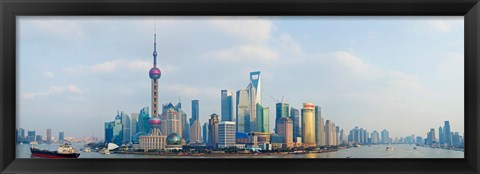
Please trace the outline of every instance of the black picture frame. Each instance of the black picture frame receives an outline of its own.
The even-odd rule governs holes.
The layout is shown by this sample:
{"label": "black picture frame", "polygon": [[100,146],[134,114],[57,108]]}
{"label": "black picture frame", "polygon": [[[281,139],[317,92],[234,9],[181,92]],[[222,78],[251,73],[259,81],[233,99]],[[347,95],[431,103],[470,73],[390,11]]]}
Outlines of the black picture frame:
{"label": "black picture frame", "polygon": [[[7,173],[170,173],[324,173],[479,173],[480,140],[478,112],[480,98],[478,85],[479,81],[480,35],[480,5],[478,0],[136,0],[0,0],[0,36],[1,40],[0,79],[0,173]],[[465,17],[465,159],[459,159],[222,159],[77,159],[70,160],[28,159],[15,159],[16,82],[16,16],[36,16],[38,15],[61,16],[95,16],[114,15],[118,16],[185,15],[218,15],[249,16],[254,15],[297,16],[307,15],[372,16],[380,15],[385,16],[435,16],[452,15]]]}

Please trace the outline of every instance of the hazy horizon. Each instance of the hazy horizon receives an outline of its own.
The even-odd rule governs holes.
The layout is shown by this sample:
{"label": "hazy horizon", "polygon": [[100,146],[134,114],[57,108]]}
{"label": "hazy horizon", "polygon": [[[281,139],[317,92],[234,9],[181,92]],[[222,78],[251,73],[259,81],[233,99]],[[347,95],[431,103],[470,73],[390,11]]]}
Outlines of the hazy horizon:
{"label": "hazy horizon", "polygon": [[154,20],[156,22],[158,65],[163,75],[159,80],[159,104],[182,102],[182,110],[191,118],[191,100],[199,100],[201,124],[205,123],[212,113],[220,114],[220,90],[225,89],[235,92],[240,89],[245,89],[249,82],[249,71],[261,71],[262,85],[262,104],[270,108],[270,131],[274,129],[275,103],[272,98],[289,100],[290,107],[301,109],[303,102],[311,102],[321,107],[325,120],[331,120],[347,133],[356,126],[372,131],[388,129],[391,138],[412,135],[425,137],[430,128],[437,128],[449,119],[452,132],[464,133],[464,34],[463,17],[139,17],[39,17],[21,16],[17,24],[17,88],[17,127],[35,131],[44,136],[47,128],[52,128],[52,136],[57,137],[60,130],[65,131],[65,136],[79,137],[92,135],[104,138],[104,123],[113,120],[118,110],[126,112],[130,116],[144,107],[150,107],[150,79],[147,73],[153,64],[152,52],[153,48]]}

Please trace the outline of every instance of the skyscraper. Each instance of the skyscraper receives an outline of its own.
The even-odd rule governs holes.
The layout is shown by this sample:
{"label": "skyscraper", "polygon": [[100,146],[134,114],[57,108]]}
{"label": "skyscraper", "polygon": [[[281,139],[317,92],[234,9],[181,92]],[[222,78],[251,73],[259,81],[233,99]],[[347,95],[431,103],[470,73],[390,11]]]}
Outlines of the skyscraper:
{"label": "skyscraper", "polygon": [[306,147],[316,146],[315,133],[315,114],[314,116],[315,105],[312,103],[303,103],[303,109],[301,110],[302,114],[302,137],[303,145]]}
{"label": "skyscraper", "polygon": [[182,137],[184,139],[188,142],[190,141],[190,136],[189,138],[190,130],[189,132],[190,125],[187,120],[187,114],[183,111],[181,107],[181,103],[179,102],[175,107],[174,106],[175,110],[178,114],[180,122],[180,128],[181,132],[179,133]]}
{"label": "skyscraper", "polygon": [[315,131],[316,144],[319,146],[324,146],[325,144],[325,129],[324,124],[325,126],[324,119],[321,113],[321,107],[319,106],[315,106],[315,125],[316,133]]}
{"label": "skyscraper", "polygon": [[233,92],[229,90],[221,90],[221,121],[234,121],[233,114]]}
{"label": "skyscraper", "polygon": [[64,143],[64,131],[60,131],[59,134],[58,142],[60,143]]}
{"label": "skyscraper", "polygon": [[250,118],[250,122],[249,131],[253,131],[257,130],[257,125],[256,120],[257,122],[256,113],[257,115],[256,109],[256,105],[262,103],[261,92],[261,84],[260,71],[256,71],[254,72],[250,72],[250,83],[247,87],[247,88],[249,92],[249,100]]}
{"label": "skyscraper", "polygon": [[439,143],[441,144],[445,144],[445,135],[443,131],[443,127],[442,129],[441,125],[438,129],[439,133]]}
{"label": "skyscraper", "polygon": [[190,121],[190,123],[193,123],[194,120],[198,120],[199,116],[199,100],[193,100],[191,101],[192,107],[192,117]]}
{"label": "skyscraper", "polygon": [[149,108],[147,107],[145,107],[140,110],[138,118],[138,125],[137,132],[143,132],[147,134],[150,132],[150,127],[148,122],[150,118],[149,113]]}
{"label": "skyscraper", "polygon": [[389,132],[385,129],[381,131],[381,141],[383,144],[387,144],[391,143],[390,141]]}
{"label": "skyscraper", "polygon": [[257,104],[256,108],[257,114],[257,132],[269,132],[269,107],[264,107],[260,104]]}
{"label": "skyscraper", "polygon": [[113,128],[113,143],[114,143],[120,146],[122,144],[123,140],[123,132],[122,117],[119,112],[117,112],[117,116],[115,118]]}
{"label": "skyscraper", "polygon": [[236,92],[236,131],[239,132],[250,132],[250,118],[249,99],[249,94],[248,90],[240,90]]}
{"label": "skyscraper", "polygon": [[122,143],[124,144],[128,144],[127,143],[131,142],[131,136],[130,122],[130,118],[127,114],[122,111],[121,113],[121,117],[122,121],[121,120],[123,137]]}
{"label": "skyscraper", "polygon": [[25,140],[25,129],[21,128],[20,127],[18,134],[19,132],[19,136],[20,142],[26,141]]}
{"label": "skyscraper", "polygon": [[[289,117],[289,104],[282,101],[283,102],[280,102],[276,103],[276,111],[275,124],[277,128],[278,120],[281,118],[285,117]],[[278,132],[275,128],[275,133],[278,134]]]}
{"label": "skyscraper", "polygon": [[[199,113],[199,101],[197,100],[193,100],[191,101],[192,105],[192,116],[190,120],[190,142],[193,143],[198,143],[205,142],[206,144],[206,141],[202,141],[202,129],[198,115]],[[205,132],[207,130],[204,130],[204,134]],[[205,138],[206,138],[205,134],[204,137]]]}
{"label": "skyscraper", "polygon": [[194,120],[190,127],[190,143],[202,143],[202,138],[201,131],[202,133],[201,128],[202,130],[199,119],[195,120]]}
{"label": "skyscraper", "polygon": [[51,139],[52,141],[51,129],[50,128],[46,130],[46,142],[47,144],[51,144],[52,143]]}
{"label": "skyscraper", "polygon": [[330,146],[336,145],[336,127],[334,123],[329,120],[326,120],[325,129],[325,145]]}
{"label": "skyscraper", "polygon": [[380,139],[379,134],[375,129],[371,134],[371,141],[370,143],[374,144],[378,144],[380,143]]}
{"label": "skyscraper", "polygon": [[36,136],[36,132],[34,131],[28,131],[27,134],[27,138],[26,138],[28,142],[36,141],[35,140]]}
{"label": "skyscraper", "polygon": [[296,143],[297,137],[301,137],[302,131],[301,133],[301,129],[300,114],[298,109],[292,107],[290,111],[290,117],[293,123],[293,139]]}
{"label": "skyscraper", "polygon": [[236,130],[235,122],[229,121],[223,121],[218,124],[218,147],[222,148],[224,147],[228,147],[235,146],[236,142],[235,136],[236,134],[235,128]]}
{"label": "skyscraper", "polygon": [[449,121],[445,121],[444,124],[444,129],[443,131],[445,135],[445,144],[450,145],[452,145],[452,139],[450,127]]}
{"label": "skyscraper", "polygon": [[139,114],[137,113],[133,113],[131,114],[130,123],[130,137],[132,140],[134,136],[137,132],[138,134],[138,120]]}
{"label": "skyscraper", "polygon": [[217,147],[218,143],[218,124],[219,122],[218,115],[214,113],[210,116],[212,117],[209,119],[208,131],[209,135],[208,140],[208,145],[210,146]]}
{"label": "skyscraper", "polygon": [[208,135],[209,137],[208,126],[209,128],[208,123],[207,121],[206,123],[204,123],[202,130],[203,128],[203,143],[206,145],[208,145],[209,142]]}
{"label": "skyscraper", "polygon": [[115,123],[114,121],[110,122],[105,122],[104,130],[105,134],[105,143],[113,143],[113,130]]}
{"label": "skyscraper", "polygon": [[340,143],[340,127],[339,126],[335,126],[335,145],[339,145]]}
{"label": "skyscraper", "polygon": [[163,105],[162,114],[161,113],[160,118],[162,121],[161,125],[161,130],[163,135],[169,135],[173,133],[177,133],[178,135],[182,135],[181,124],[181,122],[179,114],[175,109],[175,108],[172,103],[167,103],[169,104]]}
{"label": "skyscraper", "polygon": [[282,136],[284,138],[283,147],[284,147],[288,148],[293,147],[293,124],[292,120],[288,117],[280,117],[277,123],[277,128],[278,134]]}

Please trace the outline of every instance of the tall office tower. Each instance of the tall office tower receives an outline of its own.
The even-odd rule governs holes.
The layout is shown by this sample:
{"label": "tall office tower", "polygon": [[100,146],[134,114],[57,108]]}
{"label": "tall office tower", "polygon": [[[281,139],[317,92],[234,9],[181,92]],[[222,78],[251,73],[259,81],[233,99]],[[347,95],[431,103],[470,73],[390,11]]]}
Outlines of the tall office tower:
{"label": "tall office tower", "polygon": [[293,123],[293,138],[295,143],[297,139],[297,137],[301,137],[301,133],[302,135],[300,124],[301,126],[300,118],[300,114],[298,109],[292,107],[290,111],[290,117]]}
{"label": "tall office tower", "polygon": [[190,143],[202,143],[201,128],[200,122],[198,119],[194,121],[193,122],[191,125],[189,130],[190,134]]}
{"label": "tall office tower", "polygon": [[417,145],[423,145],[424,143],[424,141],[422,137],[421,136],[417,136],[415,142]]}
{"label": "tall office tower", "polygon": [[218,146],[219,148],[230,147],[235,146],[236,142],[236,130],[235,122],[229,121],[223,121],[218,124]]}
{"label": "tall office tower", "polygon": [[325,131],[324,124],[325,126],[324,119],[321,113],[321,107],[317,106],[315,106],[315,127],[316,131],[315,134],[316,144],[319,146],[324,146],[325,144]]}
{"label": "tall office tower", "polygon": [[217,147],[218,143],[218,124],[219,122],[218,115],[214,113],[210,116],[211,118],[209,120],[208,130],[209,134],[208,143],[209,146]]}
{"label": "tall office tower", "polygon": [[119,112],[117,112],[117,116],[115,118],[113,127],[113,131],[112,136],[113,134],[113,143],[118,145],[120,146],[122,144],[123,140],[123,132],[122,117]]}
{"label": "tall office tower", "polygon": [[430,131],[430,138],[429,136],[430,142],[433,143],[431,144],[436,143],[435,129],[433,128],[431,128]]}
{"label": "tall office tower", "polygon": [[178,114],[180,122],[180,128],[181,132],[178,134],[182,136],[183,140],[184,138],[188,143],[190,140],[190,135],[189,137],[190,131],[189,132],[190,125],[187,121],[187,114],[183,111],[181,107],[181,103],[180,102],[174,107],[175,109],[175,110]]}
{"label": "tall office tower", "polygon": [[46,142],[47,144],[51,144],[52,143],[52,139],[51,130],[50,128],[46,130]]}
{"label": "tall office tower", "polygon": [[248,90],[238,90],[236,93],[236,131],[239,132],[250,132],[250,118],[249,99],[249,94]]}
{"label": "tall office tower", "polygon": [[190,120],[190,124],[192,124],[194,121],[199,119],[199,100],[193,100],[191,101],[192,109],[192,116]]}
{"label": "tall office tower", "polygon": [[209,137],[208,126],[209,128],[208,123],[207,121],[206,124],[205,122],[202,128],[203,128],[203,143],[206,145],[208,145],[209,142],[208,135]]}
{"label": "tall office tower", "polygon": [[43,139],[42,141],[43,137],[40,135],[36,135],[35,137],[35,141],[37,141],[39,143],[43,143]]}
{"label": "tall office tower", "polygon": [[332,140],[333,138],[331,133],[332,127],[332,122],[330,120],[326,120],[325,127],[324,126],[325,132],[325,145],[329,146],[333,145]]}
{"label": "tall office tower", "polygon": [[444,124],[444,128],[443,128],[444,130],[443,131],[445,135],[445,144],[450,145],[452,145],[452,139],[450,127],[449,121],[445,121]]}
{"label": "tall office tower", "polygon": [[381,131],[381,141],[383,144],[387,144],[391,143],[390,141],[389,132],[385,129]]}
{"label": "tall office tower", "polygon": [[142,132],[146,134],[148,134],[150,131],[150,127],[148,122],[150,118],[149,115],[149,108],[147,107],[145,107],[140,110],[138,118],[138,123],[137,132]]}
{"label": "tall office tower", "polygon": [[442,129],[441,125],[438,129],[439,133],[439,143],[441,144],[445,144],[445,135],[443,131],[443,127]]}
{"label": "tall office tower", "polygon": [[177,133],[178,135],[182,135],[181,124],[181,122],[179,114],[175,109],[175,108],[172,103],[167,103],[169,104],[163,105],[162,113],[160,116],[161,121],[162,119],[161,126],[162,124],[161,129],[163,135],[169,135],[173,133]]}
{"label": "tall office tower", "polygon": [[105,138],[104,136],[105,140],[105,143],[113,143],[113,131],[115,123],[114,121],[110,122],[105,122],[104,126]]}
{"label": "tall office tower", "polygon": [[36,135],[34,134],[36,134],[35,131],[28,131],[27,134],[27,138],[26,138],[28,142],[36,141],[35,140]]}
{"label": "tall office tower", "polygon": [[221,90],[221,121],[234,121],[233,114],[233,92],[229,90]]}
{"label": "tall office tower", "polygon": [[59,134],[58,142],[61,143],[65,142],[64,141],[64,131],[60,131]]}
{"label": "tall office tower", "polygon": [[340,141],[339,144],[344,144],[345,137],[344,130],[342,129],[340,129],[339,138]]}
{"label": "tall office tower", "polygon": [[123,137],[122,144],[129,144],[127,143],[131,142],[131,133],[130,122],[130,118],[127,114],[122,111],[121,113],[122,125]]}
{"label": "tall office tower", "polygon": [[137,132],[138,134],[138,121],[139,113],[133,113],[131,114],[130,123],[130,137],[132,140],[134,136]]}
{"label": "tall office tower", "polygon": [[305,147],[309,147],[316,146],[315,135],[315,114],[314,116],[315,105],[312,103],[303,103],[303,109],[301,110],[302,114],[302,138],[303,144]]}
{"label": "tall office tower", "polygon": [[19,132],[19,136],[20,142],[26,141],[25,140],[25,129],[21,128],[20,127],[18,134]]}
{"label": "tall office tower", "polygon": [[260,104],[258,104],[256,105],[257,117],[257,131],[255,132],[269,132],[269,107],[264,107]]}
{"label": "tall office tower", "polygon": [[247,87],[247,88],[249,92],[249,98],[250,118],[250,122],[249,131],[253,131],[257,130],[257,125],[256,120],[257,122],[256,113],[257,115],[256,109],[256,105],[262,103],[261,92],[261,84],[260,71],[256,71],[254,72],[250,72],[250,83]]}
{"label": "tall office tower", "polygon": [[[278,120],[281,118],[285,117],[289,117],[289,104],[282,101],[283,102],[280,102],[276,103],[276,110],[275,125],[277,128]],[[275,133],[278,134],[278,132],[275,128]]]}
{"label": "tall office tower", "polygon": [[277,123],[277,130],[279,135],[280,135],[284,138],[283,147],[284,147],[288,148],[293,147],[293,121],[288,117],[280,117]]}
{"label": "tall office tower", "polygon": [[335,145],[340,145],[340,127],[339,126],[335,126]]}
{"label": "tall office tower", "polygon": [[378,144],[380,141],[379,133],[375,130],[371,133],[371,143],[374,144]]}

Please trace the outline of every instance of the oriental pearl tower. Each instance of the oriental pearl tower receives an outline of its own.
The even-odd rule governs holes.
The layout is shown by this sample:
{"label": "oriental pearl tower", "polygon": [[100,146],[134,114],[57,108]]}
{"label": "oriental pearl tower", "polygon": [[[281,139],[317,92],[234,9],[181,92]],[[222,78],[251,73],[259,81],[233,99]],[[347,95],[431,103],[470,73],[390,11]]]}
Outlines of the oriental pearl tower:
{"label": "oriental pearl tower", "polygon": [[154,34],[154,41],[153,62],[153,67],[151,68],[149,72],[149,76],[152,82],[151,99],[151,105],[152,109],[151,114],[152,116],[149,121],[148,121],[151,128],[152,128],[151,133],[151,135],[161,135],[160,132],[159,128],[160,128],[161,121],[158,115],[158,81],[161,77],[161,73],[160,69],[156,66],[157,62],[156,41],[156,34]]}

